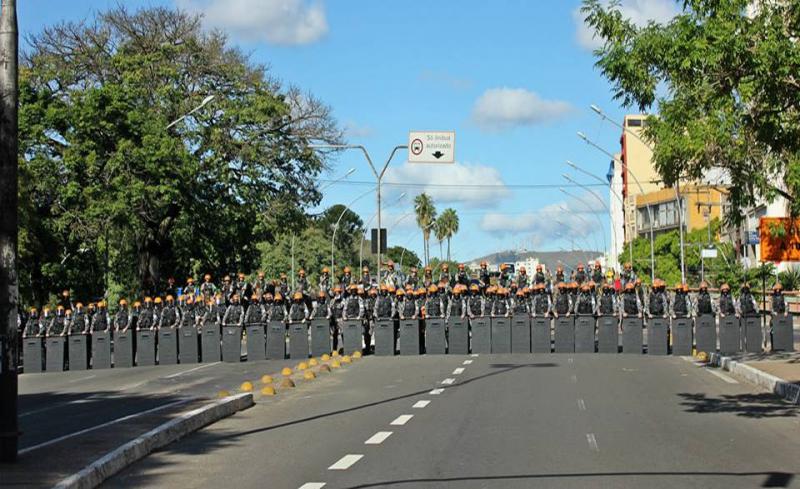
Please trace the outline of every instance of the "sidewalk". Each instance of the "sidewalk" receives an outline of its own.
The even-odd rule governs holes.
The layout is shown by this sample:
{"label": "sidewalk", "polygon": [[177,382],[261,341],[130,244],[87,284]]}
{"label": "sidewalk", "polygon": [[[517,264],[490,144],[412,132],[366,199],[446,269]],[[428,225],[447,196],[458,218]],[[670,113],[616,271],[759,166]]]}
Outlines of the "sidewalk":
{"label": "sidewalk", "polygon": [[765,389],[794,404],[800,404],[800,352],[772,353],[765,353],[756,354],[740,354],[728,356],[723,356],[717,353],[712,354],[709,361],[712,365],[723,369],[740,378]]}

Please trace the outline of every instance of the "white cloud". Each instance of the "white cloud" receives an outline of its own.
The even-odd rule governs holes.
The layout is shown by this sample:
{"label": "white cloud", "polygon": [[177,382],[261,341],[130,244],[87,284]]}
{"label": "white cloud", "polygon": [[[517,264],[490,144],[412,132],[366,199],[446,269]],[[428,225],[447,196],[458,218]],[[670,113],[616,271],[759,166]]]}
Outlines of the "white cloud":
{"label": "white cloud", "polygon": [[535,93],[521,88],[513,88],[504,87],[487,89],[476,101],[472,111],[471,120],[481,129],[487,131],[497,131],[525,125],[532,125],[547,122],[561,117],[572,111],[572,106],[566,102],[555,100],[544,100]]}
{"label": "white cloud", "polygon": [[[623,17],[630,19],[636,26],[645,26],[650,20],[660,23],[666,23],[680,12],[674,0],[622,0],[619,9]],[[594,30],[584,23],[584,17],[579,8],[573,11],[573,19],[576,25],[576,38],[579,45],[588,50],[593,50],[602,46],[602,40],[594,36]],[[606,7],[609,2],[605,1]]]}
{"label": "white cloud", "polygon": [[509,235],[530,234],[534,243],[541,243],[554,237],[575,238],[583,238],[598,232],[603,232],[595,218],[589,214],[598,210],[588,207],[588,200],[582,197],[583,203],[577,200],[564,201],[548,205],[536,211],[519,214],[486,213],[481,220],[480,227],[484,231],[502,235]]}
{"label": "white cloud", "polygon": [[352,138],[359,139],[371,137],[375,132],[373,128],[369,126],[365,125],[360,125],[353,121],[346,121],[344,124],[344,133],[346,138]]}
{"label": "white cloud", "polygon": [[304,0],[176,0],[177,5],[191,12],[203,14],[206,25],[223,30],[233,37],[246,42],[265,42],[281,45],[299,45],[312,43],[323,37],[329,31],[324,6],[321,0],[310,1]]}
{"label": "white cloud", "polygon": [[419,186],[401,185],[386,185],[387,190],[395,194],[406,192],[411,196],[424,192],[431,196],[439,208],[443,205],[463,204],[468,207],[494,207],[499,201],[508,197],[510,193],[497,169],[491,166],[475,165],[466,163],[444,164],[415,164],[407,163],[397,167],[389,167],[384,183],[419,184]]}

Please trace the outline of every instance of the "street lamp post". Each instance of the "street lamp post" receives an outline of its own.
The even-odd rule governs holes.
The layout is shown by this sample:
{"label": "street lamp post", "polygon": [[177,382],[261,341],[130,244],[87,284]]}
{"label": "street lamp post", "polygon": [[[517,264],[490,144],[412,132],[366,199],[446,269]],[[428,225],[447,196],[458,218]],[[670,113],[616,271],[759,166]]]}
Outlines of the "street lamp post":
{"label": "street lamp post", "polygon": [[[685,256],[684,217],[683,205],[680,192],[680,178],[675,181],[675,193],[678,206],[678,213],[680,245],[680,255],[682,282],[686,283],[685,262]],[[626,133],[631,135],[641,142],[652,152],[654,152],[654,148],[649,142],[645,141],[637,134],[618,122],[610,118],[596,105],[593,104],[589,107],[604,120],[621,129]]]}
{"label": "street lamp post", "polygon": [[[648,216],[650,232],[651,275],[651,282],[655,279],[654,242],[654,225],[651,207],[649,203],[646,206],[648,212]],[[615,155],[609,152],[592,141],[583,133],[580,131],[576,134],[588,144],[598,150],[612,158],[615,161],[620,161]],[[645,192],[637,176],[626,166],[626,170],[634,180],[643,196]]]}
{"label": "street lamp post", "polygon": [[336,222],[332,233],[331,242],[331,276],[334,276],[335,270],[335,258],[334,254],[335,250],[335,237],[340,223],[343,217],[353,204],[373,191],[373,189],[370,189],[365,192],[361,194],[345,206],[345,209],[341,213]]}
{"label": "street lamp post", "polygon": [[[559,188],[560,191],[569,197],[576,199],[580,202],[588,209],[590,208],[590,205],[582,198],[567,191],[563,188]],[[604,245],[604,249],[608,249],[608,244],[606,238],[603,224],[599,217],[596,213],[592,212],[600,227]],[[575,214],[582,221],[586,222],[587,226],[589,225],[581,215]]]}
{"label": "street lamp post", "polygon": [[388,167],[396,152],[401,149],[407,149],[407,145],[398,145],[394,147],[385,163],[378,173],[367,150],[363,145],[341,144],[312,144],[308,147],[319,149],[358,149],[363,153],[376,179],[377,220],[378,234],[378,280],[381,281],[380,273],[382,257],[381,245],[381,187],[382,179]]}
{"label": "street lamp post", "polygon": [[[365,225],[365,229],[362,235],[360,244],[359,263],[359,267],[363,266],[363,247],[364,241],[369,225],[372,221],[377,215],[376,211],[370,218]],[[386,207],[389,208],[395,205],[401,201],[406,196],[406,192],[403,192],[396,201]],[[378,264],[377,270],[379,276],[380,274],[380,266]],[[380,277],[377,278],[380,280]],[[388,227],[387,232],[388,234]],[[380,245],[380,243],[377,244]]]}

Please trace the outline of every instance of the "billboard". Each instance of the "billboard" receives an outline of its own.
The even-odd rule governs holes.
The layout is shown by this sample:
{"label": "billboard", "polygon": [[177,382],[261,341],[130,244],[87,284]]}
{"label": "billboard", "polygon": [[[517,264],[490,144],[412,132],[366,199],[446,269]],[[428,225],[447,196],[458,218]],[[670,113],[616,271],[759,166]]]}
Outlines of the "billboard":
{"label": "billboard", "polygon": [[759,226],[761,261],[768,261],[779,262],[788,261],[800,261],[800,219],[794,219],[775,217],[761,217]]}

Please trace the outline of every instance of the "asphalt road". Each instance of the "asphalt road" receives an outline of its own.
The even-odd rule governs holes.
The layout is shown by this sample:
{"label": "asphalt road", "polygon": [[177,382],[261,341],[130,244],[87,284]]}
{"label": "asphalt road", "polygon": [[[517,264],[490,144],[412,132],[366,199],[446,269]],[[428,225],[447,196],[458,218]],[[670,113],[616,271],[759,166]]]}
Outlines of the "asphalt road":
{"label": "asphalt road", "polygon": [[215,424],[135,464],[105,483],[105,487],[365,488],[380,487],[553,488],[800,487],[800,424],[799,409],[716,371],[707,370],[681,358],[591,354],[587,355],[506,355],[369,358],[293,391],[260,401],[255,407]]}

